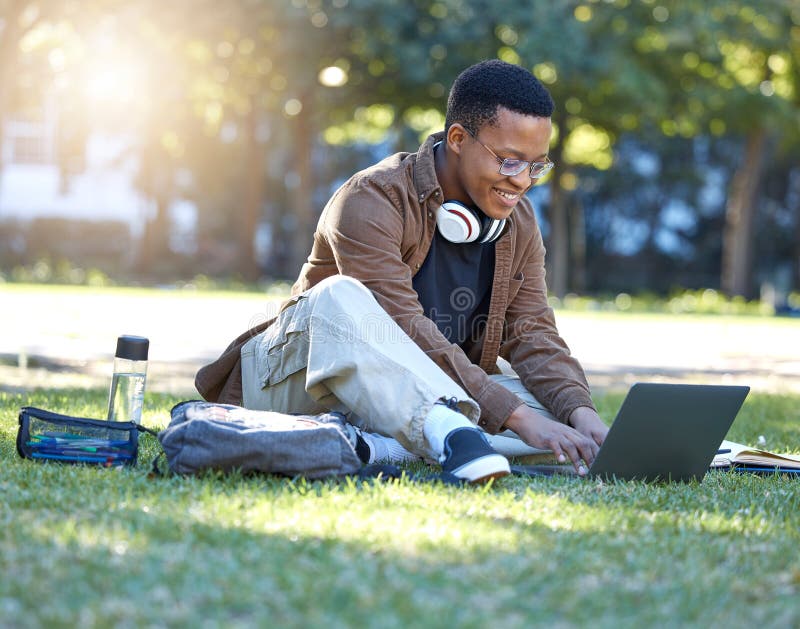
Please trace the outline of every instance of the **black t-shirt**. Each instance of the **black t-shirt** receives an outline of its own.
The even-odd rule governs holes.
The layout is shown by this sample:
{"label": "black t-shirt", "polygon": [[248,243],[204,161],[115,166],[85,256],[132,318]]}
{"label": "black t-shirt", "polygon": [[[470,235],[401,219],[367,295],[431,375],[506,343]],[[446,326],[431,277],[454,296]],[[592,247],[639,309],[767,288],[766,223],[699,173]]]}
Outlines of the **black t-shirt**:
{"label": "black t-shirt", "polygon": [[412,283],[425,313],[434,322],[445,337],[451,342],[463,347],[466,341],[476,339],[482,331],[488,316],[495,262],[495,243],[453,243],[445,239],[437,230],[433,239],[430,250],[420,269],[413,279]]}

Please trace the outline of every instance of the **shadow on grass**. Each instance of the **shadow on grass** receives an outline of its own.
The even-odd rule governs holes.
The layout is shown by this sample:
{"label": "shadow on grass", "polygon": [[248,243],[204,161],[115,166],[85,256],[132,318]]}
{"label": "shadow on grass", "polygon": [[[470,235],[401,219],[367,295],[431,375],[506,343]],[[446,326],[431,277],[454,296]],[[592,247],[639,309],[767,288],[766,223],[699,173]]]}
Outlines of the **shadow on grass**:
{"label": "shadow on grass", "polygon": [[[353,481],[308,481],[207,473],[201,477],[148,480],[142,471],[113,471],[20,462],[4,463],[1,516],[4,523],[0,564],[7,577],[0,586],[0,602],[13,618],[65,625],[153,624],[183,626],[201,624],[295,626],[417,626],[466,627],[635,623],[681,624],[758,622],[800,612],[796,598],[800,580],[791,568],[797,541],[797,497],[786,504],[787,488],[763,482],[742,488],[714,480],[697,485],[651,487],[636,483],[597,485],[567,479],[530,481],[523,488],[510,481],[488,488],[458,488],[402,482],[357,484]],[[772,491],[774,499],[755,501],[758,489]],[[784,523],[776,508],[795,521]]]}
{"label": "shadow on grass", "polygon": [[[258,499],[235,483],[220,483],[223,505],[197,505],[208,488],[203,480],[178,493],[171,504],[169,492],[96,495],[83,511],[79,503],[50,510],[40,501],[15,501],[15,530],[3,551],[4,574],[13,575],[2,587],[6,608],[12,600],[20,612],[46,623],[94,620],[93,624],[194,624],[213,619],[221,623],[309,626],[336,624],[347,626],[522,626],[530,623],[643,622],[708,622],[758,617],[760,607],[796,609],[789,597],[797,588],[787,581],[782,589],[749,577],[746,591],[728,571],[754,565],[731,551],[731,533],[656,528],[639,509],[628,508],[623,516],[630,524],[624,535],[599,527],[582,530],[526,522],[516,517],[474,513],[450,536],[447,529],[456,513],[429,514],[414,531],[403,530],[402,507],[384,506],[379,518],[358,508],[359,521],[354,526],[352,513],[315,511],[315,502],[341,497],[328,486],[306,497],[287,490]],[[762,532],[751,538],[774,562],[787,549]],[[731,597],[737,589],[753,605],[737,610]],[[466,529],[490,535],[486,543],[464,537]],[[358,501],[359,493],[346,492],[349,499]],[[375,488],[369,488],[365,499],[374,498]],[[390,491],[404,497],[405,487]],[[299,522],[321,520],[315,527]]]}
{"label": "shadow on grass", "polygon": [[[103,406],[105,391],[64,390],[0,395],[0,470],[0,570],[0,606],[8,623],[65,626],[152,625],[297,626],[464,627],[553,625],[711,624],[789,626],[800,616],[800,575],[793,560],[800,537],[800,493],[794,480],[711,474],[701,483],[652,486],[641,483],[602,483],[565,478],[532,479],[506,478],[488,488],[458,488],[400,482],[359,484],[351,480],[308,481],[209,473],[197,478],[146,479],[149,458],[140,453],[140,468],[120,471],[32,463],[15,458],[16,407],[26,404],[90,414]],[[782,440],[797,439],[797,423],[791,420],[798,396],[750,396],[734,428],[780,431]],[[171,396],[148,396],[147,418],[164,419],[177,399]],[[616,412],[622,396],[601,401]]]}

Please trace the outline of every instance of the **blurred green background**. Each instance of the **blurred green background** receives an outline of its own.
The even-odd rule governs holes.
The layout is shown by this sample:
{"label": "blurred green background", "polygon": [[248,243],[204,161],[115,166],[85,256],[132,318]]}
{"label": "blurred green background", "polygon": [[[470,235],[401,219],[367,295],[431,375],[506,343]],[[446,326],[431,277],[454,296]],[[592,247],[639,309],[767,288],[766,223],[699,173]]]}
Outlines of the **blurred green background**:
{"label": "blurred green background", "polygon": [[427,133],[441,129],[449,84],[464,67],[495,56],[529,68],[549,88],[557,104],[551,156],[558,168],[530,193],[541,219],[549,254],[548,278],[553,295],[669,294],[677,289],[712,289],[750,299],[761,298],[784,313],[800,310],[800,5],[794,0],[641,0],[494,2],[479,0],[169,0],[0,0],[0,277],[5,281],[56,281],[70,283],[167,283],[206,278],[250,282],[294,278],[310,247],[314,225],[328,197],[350,174],[394,151],[414,151]]}

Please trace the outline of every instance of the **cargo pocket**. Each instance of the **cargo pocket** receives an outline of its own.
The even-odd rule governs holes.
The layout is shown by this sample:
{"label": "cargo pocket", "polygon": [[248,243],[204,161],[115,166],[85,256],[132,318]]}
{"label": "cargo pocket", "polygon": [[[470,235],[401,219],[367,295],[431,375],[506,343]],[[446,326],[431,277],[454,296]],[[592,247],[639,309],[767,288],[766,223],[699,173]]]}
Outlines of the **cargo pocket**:
{"label": "cargo pocket", "polygon": [[262,387],[272,386],[284,380],[307,366],[309,345],[309,324],[311,307],[307,298],[300,296],[295,304],[282,311],[274,324],[264,332],[255,349],[257,377]]}

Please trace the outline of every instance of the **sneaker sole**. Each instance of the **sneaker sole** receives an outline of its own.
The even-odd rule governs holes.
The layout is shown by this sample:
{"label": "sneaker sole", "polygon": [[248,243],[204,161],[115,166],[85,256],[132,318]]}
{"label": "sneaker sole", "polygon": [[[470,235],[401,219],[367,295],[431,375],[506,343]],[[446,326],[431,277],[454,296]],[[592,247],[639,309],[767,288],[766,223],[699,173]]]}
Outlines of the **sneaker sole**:
{"label": "sneaker sole", "polygon": [[479,458],[469,462],[450,472],[457,477],[473,483],[484,483],[493,478],[498,478],[510,474],[510,467],[508,461],[504,456],[497,454],[491,454]]}

